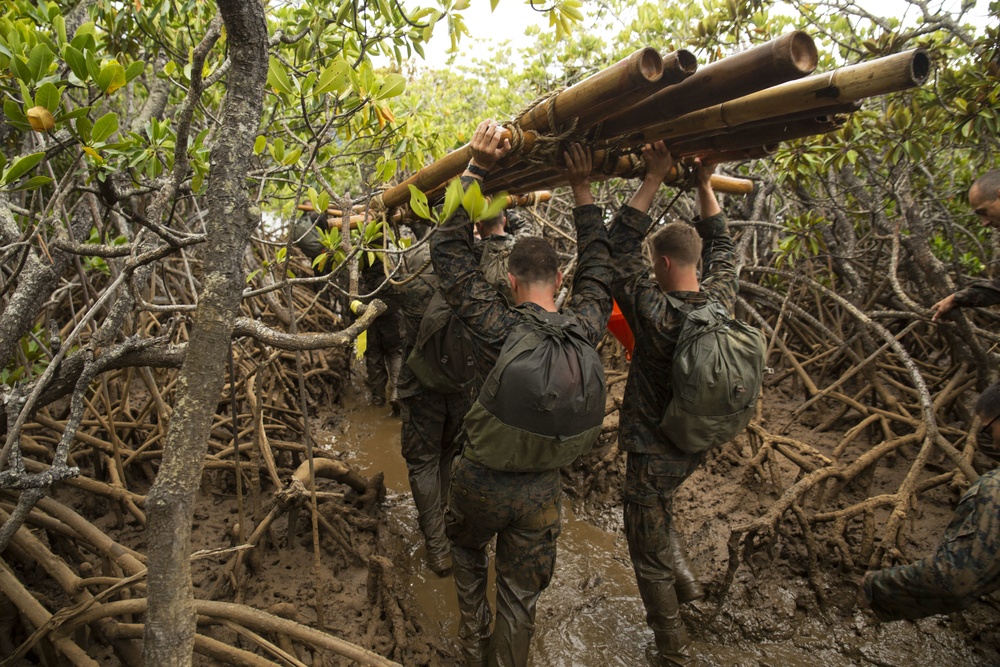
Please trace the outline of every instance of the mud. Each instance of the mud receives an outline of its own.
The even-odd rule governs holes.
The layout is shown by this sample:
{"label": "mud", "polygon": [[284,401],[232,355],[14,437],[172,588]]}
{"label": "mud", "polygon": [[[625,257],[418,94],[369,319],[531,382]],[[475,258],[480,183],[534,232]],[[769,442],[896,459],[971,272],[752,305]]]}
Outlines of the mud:
{"label": "mud", "polygon": [[[784,667],[878,665],[883,667],[1000,665],[1000,608],[985,601],[956,616],[881,624],[857,606],[860,573],[842,572],[832,563],[822,578],[826,603],[823,611],[807,582],[802,555],[785,546],[772,555],[760,554],[752,569],[742,566],[726,598],[718,601],[728,562],[727,541],[731,528],[759,514],[775,497],[771,493],[748,486],[741,465],[743,443],[738,442],[714,456],[685,483],[674,501],[679,526],[686,538],[690,555],[709,591],[708,600],[685,606],[685,618],[705,667]],[[652,643],[634,581],[621,525],[619,490],[610,486],[595,490],[588,499],[566,497],[563,504],[563,528],[554,580],[539,602],[530,664],[536,667],[594,667],[647,665]],[[388,495],[386,503],[389,533],[397,540],[402,559],[398,567],[408,573],[408,589],[426,631],[440,633],[445,642],[455,636],[458,613],[451,579],[439,579],[422,566],[424,556],[399,445],[399,422],[382,409],[368,407],[355,390],[346,394],[341,421],[347,431],[334,434],[332,444],[367,474],[384,471]],[[911,530],[913,553],[929,551],[947,521],[954,498],[943,492],[940,507],[929,506]],[[778,401],[767,412],[776,421],[791,410]],[[591,462],[604,458],[608,445],[593,457]]]}

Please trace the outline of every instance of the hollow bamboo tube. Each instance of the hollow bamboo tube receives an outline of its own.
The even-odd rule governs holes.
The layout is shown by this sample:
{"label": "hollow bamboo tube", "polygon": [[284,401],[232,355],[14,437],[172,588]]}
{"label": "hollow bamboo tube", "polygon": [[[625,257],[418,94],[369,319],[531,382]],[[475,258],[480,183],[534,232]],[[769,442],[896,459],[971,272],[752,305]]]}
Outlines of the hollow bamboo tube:
{"label": "hollow bamboo tube", "polygon": [[[624,96],[636,100],[642,99],[661,77],[663,72],[663,62],[659,53],[653,48],[645,47],[563,91],[537,104],[518,119],[517,123],[522,130],[534,130],[540,133],[552,132],[567,121],[584,116],[599,119],[600,109],[608,110],[613,103]],[[556,124],[556,129],[550,126],[550,114]]]}
{"label": "hollow bamboo tube", "polygon": [[[648,67],[636,65],[637,61],[644,64],[650,59],[649,52],[656,53],[653,49],[647,48],[636,52],[624,60],[596,74],[554,97],[544,101],[529,111],[516,122],[522,130],[533,130],[540,133],[554,133],[575,120],[577,132],[588,129],[624,108],[640,102],[665,87],[679,83],[695,73],[698,66],[697,59],[691,52],[681,49],[662,56],[660,76],[654,80],[647,73]],[[549,113],[555,118],[557,128],[550,127]]]}
{"label": "hollow bamboo tube", "polygon": [[816,47],[811,37],[803,31],[794,31],[761,45],[704,66],[683,81],[662,89],[645,100],[623,110],[605,120],[600,131],[600,137],[611,137],[630,133],[646,126],[672,119],[687,113],[733,99],[808,75],[814,71],[818,60]]}
{"label": "hollow bamboo tube", "polygon": [[836,116],[821,116],[816,118],[779,122],[755,127],[737,132],[716,135],[689,142],[684,142],[670,148],[674,157],[682,158],[743,149],[766,144],[773,144],[809,136],[818,135],[834,131],[843,126],[843,119]]}
{"label": "hollow bamboo tube", "polygon": [[930,71],[930,60],[925,49],[915,49],[898,54],[789,82],[736,99],[696,111],[666,122],[647,127],[623,139],[627,144],[640,144],[663,139],[670,143],[715,130],[722,130],[760,121],[773,117],[828,107],[832,104],[848,104],[869,97],[905,90],[922,84],[927,78]]}
{"label": "hollow bamboo tube", "polygon": [[[540,104],[525,115],[518,124],[523,132],[524,142],[517,153],[525,153],[531,149],[537,134],[549,129],[548,110],[551,105],[556,123],[560,124],[568,119],[582,116],[581,122],[590,123],[596,122],[620,104],[622,99],[642,99],[662,77],[664,61],[654,49],[647,47],[637,52]],[[384,191],[381,196],[382,203],[387,210],[401,205],[409,200],[408,185],[413,185],[430,196],[440,187],[456,176],[460,175],[471,158],[471,147],[465,145],[422,169],[398,185]],[[685,51],[672,53],[668,59],[671,70],[671,80],[684,77],[697,66],[694,56]],[[513,134],[507,129],[503,137],[513,141]],[[516,154],[507,159],[516,159]]]}

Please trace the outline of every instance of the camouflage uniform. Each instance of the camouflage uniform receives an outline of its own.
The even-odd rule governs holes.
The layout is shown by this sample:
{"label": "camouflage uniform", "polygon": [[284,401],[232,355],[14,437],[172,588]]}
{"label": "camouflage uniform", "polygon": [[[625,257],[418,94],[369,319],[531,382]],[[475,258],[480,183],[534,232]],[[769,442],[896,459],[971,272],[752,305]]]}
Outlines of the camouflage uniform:
{"label": "camouflage uniform", "polygon": [[[445,394],[429,390],[422,386],[404,362],[398,377],[398,393],[401,404],[401,450],[407,465],[410,487],[418,513],[418,522],[425,541],[429,566],[438,574],[446,574],[451,567],[450,544],[445,533],[444,516],[451,464],[461,448],[458,438],[462,419],[471,406],[471,392]],[[404,336],[402,349],[403,359],[407,358],[415,345],[422,317],[438,285],[432,267],[428,266],[420,276],[409,281],[399,289]],[[404,259],[404,273],[407,278],[417,272],[430,257],[429,244],[425,243]]]}
{"label": "camouflage uniform", "polygon": [[374,321],[367,331],[367,350],[365,354],[366,368],[366,384],[370,391],[373,405],[380,406],[385,405],[386,389],[388,384],[390,391],[390,401],[396,409],[398,402],[397,393],[397,379],[403,362],[399,296],[395,288],[389,283],[379,288],[385,281],[385,271],[382,261],[376,258],[374,265],[369,265],[365,257],[365,265],[361,275],[361,291],[366,294],[376,293],[371,297],[380,299],[387,305],[387,310]]}
{"label": "camouflage uniform", "polygon": [[[671,305],[651,274],[642,245],[651,221],[647,215],[625,205],[610,228],[614,267],[613,295],[634,334],[636,344],[620,412],[619,447],[628,453],[624,494],[624,521],[629,551],[650,627],[654,632],[661,655],[671,664],[688,664],[686,631],[679,615],[679,601],[699,597],[697,581],[689,574],[683,548],[672,526],[672,495],[704,459],[704,454],[690,454],[679,449],[658,426],[670,396],[669,378],[672,358],[684,315]],[[711,298],[731,310],[735,301],[738,283],[734,263],[734,247],[725,218],[720,214],[698,221],[695,226],[703,240],[701,292],[672,292],[672,296],[696,306]]]}
{"label": "camouflage uniform", "polygon": [[[454,467],[446,522],[448,535],[452,539],[456,586],[461,616],[459,634],[466,665],[526,665],[538,597],[551,581],[560,526],[560,470],[526,473],[492,471],[460,457]],[[472,227],[461,208],[450,226],[439,230],[432,239],[432,258],[444,295],[473,334],[478,376],[484,379],[496,362],[504,342],[523,316],[481,277],[473,250]],[[600,207],[586,206],[574,209],[578,248],[578,264],[567,314],[573,314],[594,346],[601,339],[611,311],[609,249]],[[487,545],[496,534],[497,622],[491,637],[491,613],[486,596],[488,563]],[[520,307],[543,309],[529,303]],[[468,186],[471,179],[463,177],[463,185]]]}
{"label": "camouflage uniform", "polygon": [[1000,467],[981,476],[962,497],[946,530],[942,542],[931,555],[910,565],[893,567],[869,573],[864,582],[865,597],[876,617],[883,621],[920,618],[936,614],[952,613],[968,608],[978,598],[1000,589]]}
{"label": "camouflage uniform", "polygon": [[981,281],[955,293],[954,298],[954,307],[982,307],[994,305],[1000,303],[1000,278],[989,281]]}

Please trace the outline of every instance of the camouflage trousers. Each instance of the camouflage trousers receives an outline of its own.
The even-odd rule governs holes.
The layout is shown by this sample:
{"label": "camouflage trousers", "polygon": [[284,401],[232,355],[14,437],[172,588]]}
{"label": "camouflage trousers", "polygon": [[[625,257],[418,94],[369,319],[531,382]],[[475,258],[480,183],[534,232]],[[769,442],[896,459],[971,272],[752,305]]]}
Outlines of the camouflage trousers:
{"label": "camouflage trousers", "polygon": [[[525,667],[533,633],[536,604],[541,593],[550,583],[555,564],[557,539],[561,529],[559,470],[536,473],[515,473],[490,470],[460,457],[452,469],[452,484],[446,522],[448,535],[452,542],[460,615],[459,638],[466,664],[470,666]],[[490,628],[492,616],[487,598],[488,545],[495,536],[496,542],[497,621],[491,635]]]}
{"label": "camouflage trousers", "polygon": [[932,554],[914,563],[868,572],[864,580],[864,595],[876,617],[883,621],[920,618],[936,614],[954,613],[970,606],[980,597],[1000,589],[1000,467],[982,475],[962,496],[939,544]]}
{"label": "camouflage trousers", "polygon": [[387,311],[373,322],[367,332],[367,350],[365,354],[366,376],[366,384],[371,393],[373,405],[380,406],[385,405],[387,385],[390,391],[390,400],[394,407],[397,402],[397,380],[403,360],[402,353],[402,339],[400,329],[400,320],[397,313]]}
{"label": "camouflage trousers", "polygon": [[646,612],[647,624],[654,632],[661,665],[692,665],[686,630],[680,616],[678,593],[679,573],[685,573],[691,578],[682,546],[673,528],[672,501],[674,493],[703,460],[702,455],[676,457],[628,452],[624,495],[624,524],[630,557]]}
{"label": "camouflage trousers", "polygon": [[463,417],[469,408],[470,398],[464,394],[443,394],[427,391],[401,398],[401,436],[402,454],[406,462],[411,490],[418,513],[418,522],[426,544],[428,559],[432,564],[445,562],[450,552],[450,544],[445,533],[444,515],[450,479],[451,466],[460,449],[458,438]]}

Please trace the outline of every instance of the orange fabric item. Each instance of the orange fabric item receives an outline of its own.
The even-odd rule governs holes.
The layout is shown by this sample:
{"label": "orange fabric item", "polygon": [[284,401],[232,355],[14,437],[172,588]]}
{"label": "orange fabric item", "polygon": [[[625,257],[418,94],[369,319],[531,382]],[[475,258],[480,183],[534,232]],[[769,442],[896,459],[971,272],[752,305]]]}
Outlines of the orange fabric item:
{"label": "orange fabric item", "polygon": [[626,358],[630,361],[634,346],[634,339],[633,334],[628,324],[617,303],[613,301],[613,308],[607,327],[615,337],[626,349]]}

